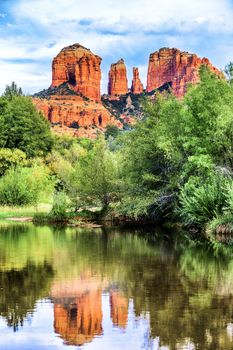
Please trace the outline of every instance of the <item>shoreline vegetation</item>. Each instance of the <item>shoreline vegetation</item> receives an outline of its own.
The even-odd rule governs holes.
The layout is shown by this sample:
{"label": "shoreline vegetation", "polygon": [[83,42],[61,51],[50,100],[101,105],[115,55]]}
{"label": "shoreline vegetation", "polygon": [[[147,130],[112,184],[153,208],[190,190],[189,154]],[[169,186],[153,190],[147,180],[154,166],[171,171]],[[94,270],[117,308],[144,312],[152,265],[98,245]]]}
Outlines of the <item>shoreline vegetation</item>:
{"label": "shoreline vegetation", "polygon": [[227,79],[219,78],[203,66],[200,70],[200,83],[195,86],[190,86],[184,99],[177,99],[169,92],[157,93],[154,99],[144,97],[141,101],[144,117],[130,129],[122,131],[111,125],[107,127],[105,134],[99,133],[96,140],[53,135],[48,122],[34,107],[30,97],[24,95],[14,82],[0,98],[0,219],[14,219],[33,218],[34,223],[64,223],[70,225],[104,225],[108,222],[121,224],[126,222],[140,226],[145,224],[160,225],[171,223],[188,231],[193,239],[202,237],[210,240],[214,239],[231,244],[233,237],[233,64],[229,64],[226,69]]}

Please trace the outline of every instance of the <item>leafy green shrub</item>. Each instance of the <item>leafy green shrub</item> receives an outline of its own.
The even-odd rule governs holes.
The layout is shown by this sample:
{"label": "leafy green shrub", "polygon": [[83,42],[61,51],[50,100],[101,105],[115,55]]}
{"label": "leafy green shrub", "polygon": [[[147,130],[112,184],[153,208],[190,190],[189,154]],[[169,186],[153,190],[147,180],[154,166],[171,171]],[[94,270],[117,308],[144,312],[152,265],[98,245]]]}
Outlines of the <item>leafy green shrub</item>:
{"label": "leafy green shrub", "polygon": [[20,205],[24,205],[31,204],[32,202],[31,194],[29,190],[28,189],[27,183],[20,169],[11,169],[5,176],[1,178],[0,183],[0,203],[3,205],[15,206]]}
{"label": "leafy green shrub", "polygon": [[66,196],[64,192],[58,192],[54,194],[53,206],[51,211],[49,215],[50,220],[59,222],[63,222],[67,221],[67,203]]}
{"label": "leafy green shrub", "polygon": [[38,203],[39,197],[42,192],[49,188],[52,189],[53,185],[48,172],[47,168],[40,166],[36,166],[29,168],[24,168],[17,166],[19,167],[11,168],[0,180],[0,204],[3,205],[16,206],[34,204]]}
{"label": "leafy green shrub", "polygon": [[106,140],[110,138],[110,137],[115,138],[119,135],[120,131],[118,127],[114,125],[108,124],[110,125],[107,125],[105,133],[105,138]]}
{"label": "leafy green shrub", "polygon": [[12,149],[4,148],[0,148],[0,176],[4,174],[7,170],[13,166],[22,165],[20,166],[26,165],[26,154],[22,151],[18,149]]}
{"label": "leafy green shrub", "polygon": [[233,182],[231,182],[231,184],[230,182],[226,188],[226,204],[224,210],[224,212],[233,216]]}
{"label": "leafy green shrub", "polygon": [[226,180],[217,176],[218,177],[210,177],[208,181],[202,184],[198,184],[199,179],[195,179],[198,181],[189,180],[182,189],[179,197],[180,201],[180,205],[179,212],[181,217],[183,221],[186,225],[201,225],[206,223],[210,220],[214,218],[223,213],[223,209],[226,204],[226,194],[225,190],[226,186]]}

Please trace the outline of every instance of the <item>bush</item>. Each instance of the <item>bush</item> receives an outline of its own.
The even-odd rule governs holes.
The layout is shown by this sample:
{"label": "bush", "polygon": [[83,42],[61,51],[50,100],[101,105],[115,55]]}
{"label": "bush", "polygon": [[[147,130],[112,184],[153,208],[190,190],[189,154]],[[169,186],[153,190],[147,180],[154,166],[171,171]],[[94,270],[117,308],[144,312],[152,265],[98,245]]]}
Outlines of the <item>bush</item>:
{"label": "bush", "polygon": [[13,166],[22,165],[20,166],[26,165],[26,154],[22,151],[18,149],[14,149],[2,148],[0,150],[0,176],[5,174],[6,171]]}
{"label": "bush", "polygon": [[226,205],[224,209],[224,212],[227,214],[229,214],[233,216],[233,182],[231,182],[226,188]]}
{"label": "bush", "polygon": [[112,137],[112,138],[116,138],[120,133],[120,131],[118,127],[114,125],[108,124],[110,125],[107,125],[105,133],[105,138],[106,140]]}
{"label": "bush", "polygon": [[54,194],[53,206],[51,211],[49,215],[50,220],[59,222],[63,222],[67,221],[67,205],[66,196],[64,192],[58,192]]}
{"label": "bush", "polygon": [[218,177],[210,177],[206,182],[202,184],[197,184],[202,180],[197,178],[196,181],[190,180],[182,189],[179,196],[180,201],[180,205],[179,212],[181,217],[183,221],[186,225],[195,225],[200,226],[206,223],[219,215],[222,215],[224,206],[226,205],[226,182],[227,180],[217,176]]}
{"label": "bush", "polygon": [[52,189],[53,185],[48,172],[47,168],[40,166],[35,166],[31,168],[25,168],[19,167],[11,168],[0,180],[0,204],[3,205],[16,206],[33,204],[37,204],[39,199],[40,194],[48,189]]}
{"label": "bush", "polygon": [[0,203],[3,205],[15,206],[20,205],[27,205],[32,203],[31,193],[28,189],[27,183],[25,180],[24,176],[21,171],[22,170],[16,169],[11,169],[5,176],[1,178],[0,183]]}

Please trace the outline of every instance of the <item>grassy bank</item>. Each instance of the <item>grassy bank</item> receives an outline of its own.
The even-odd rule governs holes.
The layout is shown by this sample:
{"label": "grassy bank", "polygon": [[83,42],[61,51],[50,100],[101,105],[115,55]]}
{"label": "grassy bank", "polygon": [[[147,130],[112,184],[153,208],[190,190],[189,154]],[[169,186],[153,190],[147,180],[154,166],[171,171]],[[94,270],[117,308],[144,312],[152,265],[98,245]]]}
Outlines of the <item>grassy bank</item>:
{"label": "grassy bank", "polygon": [[38,214],[43,214],[45,215],[49,213],[51,209],[51,205],[49,204],[40,204],[37,206],[28,206],[16,207],[4,206],[0,206],[0,219],[17,218],[29,217],[33,217]]}

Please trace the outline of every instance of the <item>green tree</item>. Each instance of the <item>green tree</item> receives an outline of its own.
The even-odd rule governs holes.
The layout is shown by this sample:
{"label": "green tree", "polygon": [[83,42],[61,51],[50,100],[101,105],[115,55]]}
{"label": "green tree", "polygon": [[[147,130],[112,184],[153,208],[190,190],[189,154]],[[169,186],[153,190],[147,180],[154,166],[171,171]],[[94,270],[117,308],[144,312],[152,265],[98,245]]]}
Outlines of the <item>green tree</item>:
{"label": "green tree", "polygon": [[33,157],[45,154],[52,149],[52,138],[49,123],[43,116],[42,114],[38,112],[34,106],[30,97],[20,96],[14,96],[9,100],[3,97],[0,98],[0,147],[5,148],[13,149],[17,148],[26,153],[27,157]]}
{"label": "green tree", "polygon": [[143,215],[161,218],[163,216],[172,215],[175,211],[179,194],[183,187],[190,179],[202,185],[208,183],[211,174],[215,174],[218,168],[230,173],[233,168],[233,92],[230,82],[217,76],[205,67],[200,68],[200,83],[190,88],[184,99],[178,100],[170,94],[157,95],[155,101],[145,101],[144,106],[145,119],[136,124],[136,128],[123,137],[124,143],[121,152],[125,160],[122,165],[125,185],[125,193],[121,207],[125,214],[137,216]]}
{"label": "green tree", "polygon": [[230,62],[229,64],[225,66],[225,70],[224,71],[226,75],[230,82],[231,80],[232,82],[233,76],[233,62]]}
{"label": "green tree", "polygon": [[122,169],[125,187],[125,195],[119,209],[123,214],[132,215],[136,217],[145,216],[150,216],[157,219],[162,217],[162,212],[170,212],[174,201],[174,193],[178,185],[178,176],[181,165],[182,157],[179,138],[180,129],[182,128],[180,116],[183,104],[172,96],[166,95],[157,97],[156,103],[147,100],[144,104],[145,119],[138,122],[134,130],[125,134],[121,151],[124,160],[122,164]]}
{"label": "green tree", "polygon": [[106,139],[113,138],[113,139],[117,137],[119,135],[120,131],[118,127],[114,125],[108,124],[110,125],[107,125],[105,133],[105,137]]}
{"label": "green tree", "polygon": [[107,209],[110,203],[114,201],[118,197],[119,193],[118,161],[116,155],[108,150],[106,142],[103,135],[100,135],[94,145],[93,149],[83,155],[77,163],[75,169],[74,180],[77,185],[79,196],[82,202],[89,203],[93,205],[101,204],[103,209]]}
{"label": "green tree", "polygon": [[17,84],[14,82],[12,82],[11,85],[6,85],[5,92],[4,90],[3,96],[8,99],[12,99],[15,96],[21,96],[23,95],[23,91],[22,91],[21,87],[17,87]]}

